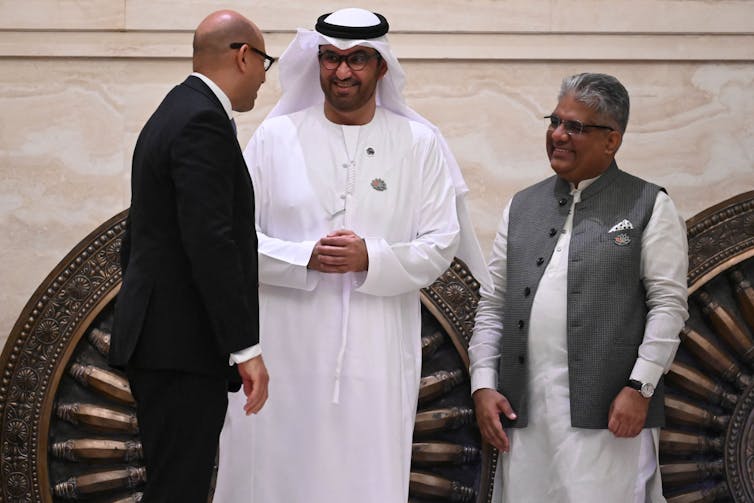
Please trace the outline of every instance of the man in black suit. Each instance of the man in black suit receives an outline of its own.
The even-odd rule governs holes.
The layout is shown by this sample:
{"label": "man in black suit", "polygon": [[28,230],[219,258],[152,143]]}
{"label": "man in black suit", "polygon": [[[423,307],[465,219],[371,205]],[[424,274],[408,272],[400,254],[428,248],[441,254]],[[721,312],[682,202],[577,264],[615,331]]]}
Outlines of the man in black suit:
{"label": "man in black suit", "polygon": [[220,432],[226,411],[229,382],[242,383],[248,399],[243,407],[247,414],[257,413],[266,401],[268,377],[258,344],[257,242],[255,230],[253,188],[235,133],[232,111],[250,111],[273,58],[266,55],[262,33],[253,23],[236,12],[225,10],[210,14],[195,30],[193,46],[193,73],[169,93],[141,131],[133,156],[131,208],[121,252],[124,281],[116,304],[110,359],[112,365],[125,368],[136,402],[148,479],[143,500],[147,502],[206,502]]}

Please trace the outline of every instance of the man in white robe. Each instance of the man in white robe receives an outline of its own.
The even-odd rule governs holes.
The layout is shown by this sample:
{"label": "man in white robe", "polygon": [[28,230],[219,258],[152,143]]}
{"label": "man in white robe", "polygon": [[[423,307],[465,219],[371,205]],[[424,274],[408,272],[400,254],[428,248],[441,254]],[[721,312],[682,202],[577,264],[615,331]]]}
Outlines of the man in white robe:
{"label": "man in white robe", "polygon": [[406,106],[401,95],[403,73],[384,38],[389,26],[382,16],[359,9],[344,9],[319,18],[316,31],[301,30],[279,61],[283,97],[249,142],[245,155],[255,188],[260,277],[260,341],[271,378],[266,408],[252,420],[241,415],[240,397],[232,394],[221,439],[215,500],[222,503],[404,503],[407,499],[412,437],[421,367],[419,290],[435,281],[458,253],[484,279],[483,262],[462,200],[465,189],[459,169],[437,129]]}
{"label": "man in white robe", "polygon": [[664,190],[619,170],[614,160],[628,120],[629,100],[624,87],[612,76],[582,73],[563,80],[557,108],[548,118],[547,153],[556,175],[519,193],[505,208],[489,264],[494,289],[483,288],[470,347],[472,390],[479,427],[485,439],[500,450],[494,502],[639,503],[664,501],[656,453],[663,409],[661,377],[671,366],[687,311],[687,249],[685,225]]}

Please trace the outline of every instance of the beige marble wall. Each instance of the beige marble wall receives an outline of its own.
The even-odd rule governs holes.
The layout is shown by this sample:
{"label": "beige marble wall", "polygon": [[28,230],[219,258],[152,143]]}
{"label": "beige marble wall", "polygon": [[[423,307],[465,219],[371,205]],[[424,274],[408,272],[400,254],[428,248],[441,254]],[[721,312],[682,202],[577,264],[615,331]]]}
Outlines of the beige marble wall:
{"label": "beige marble wall", "polygon": [[[369,5],[387,16],[394,30],[391,39],[409,74],[406,93],[409,103],[441,127],[462,166],[470,191],[471,210],[485,253],[490,247],[501,209],[512,193],[550,174],[544,151],[544,125],[541,117],[552,110],[561,77],[584,70],[614,73],[628,88],[632,98],[632,117],[618,160],[622,168],[667,187],[685,219],[726,198],[754,188],[754,2],[693,0],[613,1],[608,11],[599,0],[531,2],[526,1],[458,0],[404,2],[382,0]],[[28,298],[66,253],[99,224],[128,206],[130,157],[139,129],[169,88],[189,73],[191,28],[217,4],[209,1],[144,0],[67,2],[36,0],[21,3],[0,0],[0,227],[0,346],[4,341]],[[254,17],[267,32],[268,53],[281,54],[297,26],[310,26],[319,13],[345,6],[351,2],[230,2],[224,4]],[[254,110],[238,119],[240,141],[244,145],[279,95],[275,66]]]}

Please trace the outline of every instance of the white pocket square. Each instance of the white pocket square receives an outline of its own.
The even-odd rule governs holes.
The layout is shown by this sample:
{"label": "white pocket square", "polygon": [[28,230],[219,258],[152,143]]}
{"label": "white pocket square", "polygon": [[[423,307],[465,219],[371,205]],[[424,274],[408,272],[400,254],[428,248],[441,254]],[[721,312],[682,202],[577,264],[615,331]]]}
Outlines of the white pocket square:
{"label": "white pocket square", "polygon": [[620,222],[612,227],[608,232],[610,233],[634,228],[632,224],[629,220],[625,219]]}

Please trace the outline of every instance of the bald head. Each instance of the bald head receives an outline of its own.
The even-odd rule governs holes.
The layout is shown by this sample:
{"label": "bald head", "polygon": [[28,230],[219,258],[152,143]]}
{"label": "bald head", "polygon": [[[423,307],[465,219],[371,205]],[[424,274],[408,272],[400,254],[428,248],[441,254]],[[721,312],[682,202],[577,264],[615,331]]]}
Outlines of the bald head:
{"label": "bald head", "polygon": [[253,107],[259,88],[265,81],[265,61],[270,58],[266,55],[263,34],[255,24],[237,12],[230,10],[221,10],[212,13],[201,22],[195,31],[193,45],[193,70],[205,76],[215,83],[225,94],[230,99],[233,110],[240,111],[248,111]]}
{"label": "bald head", "polygon": [[193,48],[193,70],[204,73],[210,72],[223,62],[222,54],[228,54],[230,44],[236,42],[243,42],[257,46],[261,45],[263,38],[261,32],[255,24],[237,12],[230,10],[221,10],[212,13],[201,22],[194,33]]}

